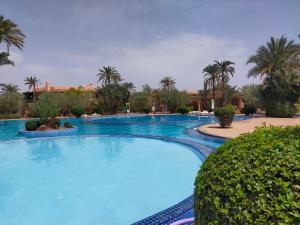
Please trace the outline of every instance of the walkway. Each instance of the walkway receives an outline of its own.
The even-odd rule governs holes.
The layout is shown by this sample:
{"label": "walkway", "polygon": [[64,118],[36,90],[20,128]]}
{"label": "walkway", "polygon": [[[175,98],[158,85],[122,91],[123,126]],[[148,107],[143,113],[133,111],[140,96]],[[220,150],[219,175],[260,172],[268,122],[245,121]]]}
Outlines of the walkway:
{"label": "walkway", "polygon": [[254,131],[256,127],[261,126],[265,124],[268,126],[270,125],[277,126],[281,126],[300,125],[300,117],[292,118],[275,118],[262,117],[258,118],[254,118],[246,120],[239,121],[235,121],[233,122],[231,127],[229,128],[220,128],[218,124],[209,124],[201,126],[197,129],[201,132],[210,135],[212,135],[229,139],[239,136],[240,134],[252,132]]}

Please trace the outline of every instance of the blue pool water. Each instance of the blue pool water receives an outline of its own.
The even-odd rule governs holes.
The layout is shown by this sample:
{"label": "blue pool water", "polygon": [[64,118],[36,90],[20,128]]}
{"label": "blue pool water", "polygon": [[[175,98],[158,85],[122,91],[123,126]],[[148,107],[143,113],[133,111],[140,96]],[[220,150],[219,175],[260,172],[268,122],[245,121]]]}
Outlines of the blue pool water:
{"label": "blue pool water", "polygon": [[[173,142],[167,142],[162,140],[137,137],[128,135],[147,135],[174,138],[212,147],[218,147],[223,141],[218,139],[202,136],[191,128],[204,124],[217,122],[213,117],[177,116],[157,116],[113,117],[89,120],[77,119],[66,119],[79,128],[76,136],[54,138],[32,139],[27,139],[19,135],[17,131],[24,128],[24,121],[20,120],[0,121],[0,225],[9,225],[44,225],[62,224],[67,225],[117,225],[130,224],[160,211],[173,205],[192,194],[195,176],[201,164],[201,157],[190,147]],[[236,119],[245,119],[245,117],[236,117]],[[125,136],[111,136],[116,134]]]}

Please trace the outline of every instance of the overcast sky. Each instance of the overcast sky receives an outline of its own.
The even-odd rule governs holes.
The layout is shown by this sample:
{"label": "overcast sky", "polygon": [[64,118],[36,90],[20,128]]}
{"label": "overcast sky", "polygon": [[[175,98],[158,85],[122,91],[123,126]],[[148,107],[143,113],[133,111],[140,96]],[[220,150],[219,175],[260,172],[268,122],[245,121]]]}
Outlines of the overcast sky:
{"label": "overcast sky", "polygon": [[[96,75],[100,67],[110,65],[116,67],[124,79],[133,82],[138,88],[147,83],[156,88],[162,76],[172,76],[176,81],[176,86],[180,89],[188,89],[192,90],[201,89],[203,84],[202,68],[216,60],[230,60],[236,63],[236,72],[230,83],[237,86],[260,81],[247,78],[247,73],[250,67],[245,65],[248,57],[256,51],[257,47],[267,42],[271,36],[279,37],[284,34],[289,39],[296,39],[300,31],[300,0],[217,0],[79,0],[0,0],[0,14],[16,22],[26,35],[24,52],[12,48],[12,58],[16,63],[15,67],[7,66],[0,67],[0,82],[10,82],[17,83],[24,91],[23,81],[26,76],[35,75],[43,82],[47,80],[56,85],[82,85],[90,82],[96,84],[97,80]],[[3,43],[0,48],[4,49]]]}

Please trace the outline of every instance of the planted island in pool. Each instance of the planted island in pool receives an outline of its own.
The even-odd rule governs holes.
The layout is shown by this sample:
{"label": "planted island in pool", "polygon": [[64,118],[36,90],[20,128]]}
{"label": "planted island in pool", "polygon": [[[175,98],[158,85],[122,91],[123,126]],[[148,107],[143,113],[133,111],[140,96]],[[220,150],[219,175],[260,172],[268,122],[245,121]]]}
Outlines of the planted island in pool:
{"label": "planted island in pool", "polygon": [[48,119],[32,120],[26,121],[24,130],[19,130],[20,134],[30,138],[39,137],[44,137],[63,136],[75,134],[78,129],[78,128],[74,126],[69,122],[65,121],[62,127],[60,123],[60,122],[61,121],[55,118],[52,118]]}

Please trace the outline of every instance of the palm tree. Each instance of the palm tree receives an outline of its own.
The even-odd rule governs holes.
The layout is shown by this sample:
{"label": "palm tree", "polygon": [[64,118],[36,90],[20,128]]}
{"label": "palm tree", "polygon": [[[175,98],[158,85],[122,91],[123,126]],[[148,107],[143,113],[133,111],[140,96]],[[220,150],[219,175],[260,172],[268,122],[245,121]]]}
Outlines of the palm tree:
{"label": "palm tree", "polygon": [[23,50],[22,49],[24,45],[24,40],[25,36],[15,23],[8,19],[5,19],[1,14],[0,19],[0,43],[3,42],[6,44],[7,50],[8,55],[9,53],[9,49],[11,45],[15,46],[16,47],[21,50]]}
{"label": "palm tree", "polygon": [[174,79],[170,76],[165,76],[160,82],[161,89],[162,87],[163,89],[168,91],[169,93],[171,89],[175,89],[175,83],[176,83]]}
{"label": "palm tree", "polygon": [[130,98],[131,94],[134,92],[135,88],[134,84],[131,82],[126,82],[122,84],[121,87],[123,88],[124,92],[124,100],[127,102]]}
{"label": "palm tree", "polygon": [[232,62],[227,60],[219,61],[215,60],[215,62],[219,68],[219,74],[221,79],[222,95],[222,106],[225,106],[225,84],[228,83],[229,79],[229,75],[233,76],[235,69],[232,65],[234,65],[236,64]]}
{"label": "palm tree", "polygon": [[220,83],[219,68],[217,64],[210,64],[204,68],[202,72],[204,75],[205,81],[204,79],[204,84],[205,90],[208,88],[212,88],[213,100],[215,100],[215,95],[216,85],[218,85]]}
{"label": "palm tree", "polygon": [[118,71],[117,71],[115,67],[111,67],[109,66],[105,67],[105,66],[101,69],[99,69],[99,73],[96,75],[99,76],[98,82],[102,81],[102,86],[113,84],[111,83],[116,84],[122,80],[120,75]]}
{"label": "palm tree", "polygon": [[[153,102],[154,110],[155,111],[156,111],[155,106],[156,108],[157,101],[159,101],[159,93],[160,95],[159,89],[153,89],[151,92],[151,97]],[[160,102],[159,105],[160,107]]]}
{"label": "palm tree", "polygon": [[20,90],[18,86],[11,83],[0,83],[0,93],[4,94],[11,93],[16,93]]}
{"label": "palm tree", "polygon": [[295,41],[289,41],[283,36],[278,39],[271,37],[270,41],[264,46],[259,47],[255,55],[251,56],[248,60],[246,64],[253,63],[256,65],[251,68],[248,74],[248,77],[256,77],[260,74],[261,79],[264,78],[270,84],[277,86],[279,86],[278,82],[283,81],[284,77],[300,68],[299,60],[300,54],[300,45],[293,42]]}
{"label": "palm tree", "polygon": [[14,62],[8,59],[8,53],[4,52],[3,52],[1,53],[0,54],[0,66],[7,65],[14,65]]}
{"label": "palm tree", "polygon": [[25,81],[25,85],[28,85],[29,89],[29,90],[33,89],[34,95],[34,102],[36,99],[37,91],[36,89],[39,83],[40,83],[38,78],[35,76],[32,77],[31,75],[30,77],[26,77],[24,81]]}

